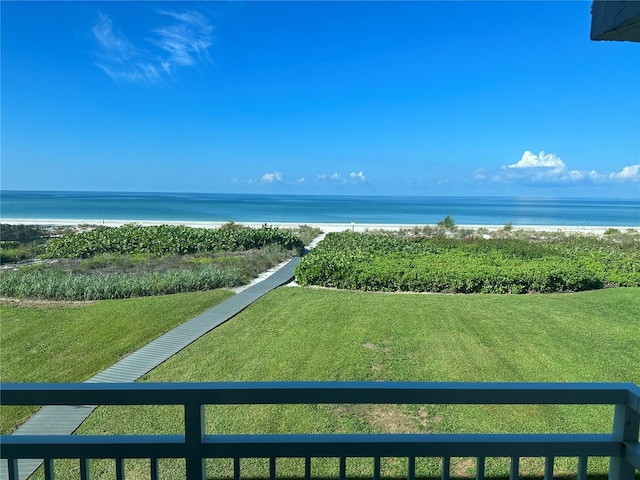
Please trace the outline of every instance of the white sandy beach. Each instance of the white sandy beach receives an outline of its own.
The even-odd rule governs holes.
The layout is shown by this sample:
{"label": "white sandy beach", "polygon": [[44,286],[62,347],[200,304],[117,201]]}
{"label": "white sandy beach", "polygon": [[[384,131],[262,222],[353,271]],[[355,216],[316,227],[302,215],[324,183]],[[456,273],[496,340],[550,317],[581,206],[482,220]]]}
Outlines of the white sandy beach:
{"label": "white sandy beach", "polygon": [[[217,228],[228,222],[204,221],[161,221],[126,219],[118,220],[83,219],[38,219],[2,218],[0,222],[8,224],[20,224],[58,226],[99,225],[114,227],[132,223],[148,226],[165,224],[204,228]],[[425,226],[429,224],[375,224],[353,223],[304,223],[310,226],[319,228],[326,233],[350,230],[360,232],[376,230],[394,230],[407,229]],[[632,228],[640,231],[640,225],[635,227],[623,226],[583,226],[549,225],[513,225],[513,230],[523,230],[557,232],[593,234],[601,235],[609,228],[615,228],[623,232]],[[303,223],[269,222],[235,222],[250,227],[258,228],[266,224],[272,227],[287,228],[296,228]],[[456,227],[473,229],[486,228],[491,231],[503,229],[505,225],[468,225],[460,224]]]}

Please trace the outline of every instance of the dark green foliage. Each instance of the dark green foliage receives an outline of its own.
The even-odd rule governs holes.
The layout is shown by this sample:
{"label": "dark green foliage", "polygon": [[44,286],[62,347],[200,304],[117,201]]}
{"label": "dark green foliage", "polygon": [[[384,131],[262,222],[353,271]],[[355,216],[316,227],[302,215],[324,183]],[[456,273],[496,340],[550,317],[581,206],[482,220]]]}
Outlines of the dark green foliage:
{"label": "dark green foliage", "polygon": [[263,247],[270,244],[278,244],[286,249],[302,252],[304,246],[302,241],[291,232],[266,226],[258,230],[230,223],[218,229],[193,228],[182,226],[161,225],[157,226],[142,226],[131,224],[116,228],[100,227],[86,232],[65,234],[51,241],[46,250],[46,256],[54,258],[85,258],[104,253],[126,254],[143,253],[158,255],[176,254],[180,255],[196,253],[246,250]]}
{"label": "dark green foliage", "polygon": [[0,264],[14,263],[25,259],[30,258],[30,250],[22,247],[14,247],[10,245],[8,246],[4,244],[0,246]]}
{"label": "dark green foliage", "polygon": [[49,233],[45,228],[31,225],[20,225],[0,224],[0,264],[12,263],[31,258],[33,258],[42,252],[43,248],[40,243],[44,241],[49,237]]}
{"label": "dark green foliage", "polygon": [[453,218],[449,215],[448,215],[443,219],[437,223],[437,226],[443,228],[447,230],[452,230],[456,228],[456,224]]}
{"label": "dark green foliage", "polygon": [[43,238],[48,238],[49,234],[47,230],[43,227],[32,225],[22,225],[0,224],[0,239],[2,242],[11,241],[16,241],[21,243],[37,241]]}
{"label": "dark green foliage", "polygon": [[486,240],[482,239],[406,238],[392,235],[345,232],[329,234],[321,244],[302,260],[296,271],[296,280],[301,284],[359,290],[470,293],[516,293],[578,291],[613,286],[640,286],[640,242],[623,244],[593,237],[571,236],[551,241],[534,242],[516,239]]}
{"label": "dark green foliage", "polygon": [[12,241],[4,242],[0,242],[0,264],[5,264],[18,262],[22,260],[32,259],[36,257],[44,251],[44,246],[34,244],[28,242],[23,244],[18,241]]}

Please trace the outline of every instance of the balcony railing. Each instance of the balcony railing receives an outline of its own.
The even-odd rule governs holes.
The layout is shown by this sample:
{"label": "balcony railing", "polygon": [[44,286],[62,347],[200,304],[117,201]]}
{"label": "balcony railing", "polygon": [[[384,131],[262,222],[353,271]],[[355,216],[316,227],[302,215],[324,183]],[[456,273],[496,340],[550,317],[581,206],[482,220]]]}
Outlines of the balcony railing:
{"label": "balcony railing", "polygon": [[[151,460],[151,479],[158,479],[158,458],[180,458],[186,460],[186,477],[190,480],[206,479],[205,458],[233,458],[235,480],[240,478],[240,460],[246,458],[269,458],[271,480],[277,477],[276,458],[305,458],[305,479],[312,478],[311,458],[339,457],[339,479],[346,479],[346,460],[352,457],[372,458],[373,464],[373,479],[380,479],[380,457],[402,457],[407,459],[409,480],[415,477],[416,457],[442,457],[442,479],[448,480],[451,457],[472,457],[476,459],[477,480],[484,480],[485,457],[510,457],[510,478],[518,479],[520,457],[545,457],[545,480],[552,479],[554,457],[578,457],[577,480],[586,480],[588,457],[610,457],[609,480],[632,480],[640,466],[640,446],[638,442],[640,415],[640,386],[632,384],[479,383],[279,382],[244,383],[8,384],[0,385],[3,405],[182,405],[184,409],[184,435],[5,435],[0,438],[2,459],[6,459],[9,479],[18,479],[18,459],[44,459],[45,479],[53,479],[53,459],[80,459],[82,479],[89,479],[88,460],[107,458],[116,460],[116,478],[124,479],[124,459],[145,458]],[[414,404],[543,405],[611,405],[615,406],[612,430],[604,434],[271,434],[210,435],[205,432],[205,405],[279,404]]]}

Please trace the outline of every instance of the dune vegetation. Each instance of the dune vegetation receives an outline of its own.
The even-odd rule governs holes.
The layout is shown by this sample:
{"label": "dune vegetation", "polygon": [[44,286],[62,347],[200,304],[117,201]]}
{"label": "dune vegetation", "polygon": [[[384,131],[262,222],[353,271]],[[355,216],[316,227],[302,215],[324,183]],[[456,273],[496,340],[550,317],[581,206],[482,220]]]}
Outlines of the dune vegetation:
{"label": "dune vegetation", "polygon": [[52,236],[39,229],[33,230],[43,234],[27,240],[13,240],[4,251],[16,261],[28,259],[30,253],[33,261],[5,270],[0,280],[0,297],[74,301],[112,299],[160,295],[236,287],[246,284],[262,272],[302,252],[305,244],[318,234],[319,230],[303,226],[294,231],[268,227],[252,228],[230,223],[216,229],[164,225],[156,226],[125,225],[121,227],[89,227],[78,230],[67,230]]}
{"label": "dune vegetation", "polygon": [[619,237],[575,235],[524,239],[509,235],[499,238],[486,238],[473,234],[460,238],[444,235],[429,236],[421,234],[408,236],[385,232],[377,233],[340,232],[328,234],[321,244],[301,261],[295,272],[296,280],[301,284],[354,290],[465,293],[538,293],[579,291],[618,286],[640,286],[640,243],[633,235],[620,242]]}

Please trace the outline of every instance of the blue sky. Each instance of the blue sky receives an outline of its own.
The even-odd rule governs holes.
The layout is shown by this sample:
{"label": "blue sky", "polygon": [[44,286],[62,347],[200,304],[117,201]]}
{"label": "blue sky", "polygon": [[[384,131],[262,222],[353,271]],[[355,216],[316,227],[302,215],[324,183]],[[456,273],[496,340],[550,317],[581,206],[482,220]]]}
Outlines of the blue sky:
{"label": "blue sky", "polygon": [[609,197],[640,197],[640,43],[589,41],[591,2],[197,2],[1,2],[1,76],[2,189],[385,195],[499,195]]}

